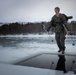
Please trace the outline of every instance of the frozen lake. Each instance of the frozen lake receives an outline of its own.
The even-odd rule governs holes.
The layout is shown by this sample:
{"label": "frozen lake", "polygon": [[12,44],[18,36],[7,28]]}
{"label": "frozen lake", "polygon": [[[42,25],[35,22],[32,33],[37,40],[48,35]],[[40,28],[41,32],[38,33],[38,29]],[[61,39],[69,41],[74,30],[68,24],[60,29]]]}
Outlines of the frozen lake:
{"label": "frozen lake", "polygon": [[[46,34],[42,35],[34,34],[36,35],[30,34],[32,35],[12,35],[0,36],[0,61],[3,62],[1,61],[6,62],[7,62],[15,60],[22,57],[27,56],[34,53],[41,52],[49,52],[47,51],[52,52],[57,52],[58,50],[58,48],[56,44],[55,40],[54,36],[55,38],[55,35],[48,35]],[[66,36],[66,53],[69,53],[76,54],[76,49],[75,51],[76,48],[76,44],[75,46],[76,42],[76,36]]]}
{"label": "frozen lake", "polygon": [[[0,64],[3,63],[13,63],[14,61],[22,59],[27,57],[31,55],[33,55],[40,52],[47,53],[47,52],[50,53],[57,53],[58,49],[57,44],[56,46],[55,37],[54,39],[55,35],[49,35],[43,34],[45,35],[41,35],[35,34],[37,35],[30,34],[32,35],[12,35],[0,36]],[[69,54],[76,55],[76,49],[75,51],[76,47],[76,36],[66,36],[66,43],[65,41],[66,45],[66,52],[64,53]]]}

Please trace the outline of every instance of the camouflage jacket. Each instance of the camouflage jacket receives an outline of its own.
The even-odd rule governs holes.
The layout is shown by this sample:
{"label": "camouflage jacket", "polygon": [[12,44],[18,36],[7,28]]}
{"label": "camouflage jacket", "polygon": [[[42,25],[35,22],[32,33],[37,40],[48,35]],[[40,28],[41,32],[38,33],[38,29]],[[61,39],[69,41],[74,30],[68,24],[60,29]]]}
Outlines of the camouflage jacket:
{"label": "camouflage jacket", "polygon": [[56,28],[55,29],[55,33],[58,33],[66,31],[65,30],[63,26],[63,24],[64,24],[66,28],[66,24],[67,22],[65,16],[63,14],[59,14],[58,18],[56,15],[53,16],[50,23],[50,28],[49,26],[48,30],[52,27]]}

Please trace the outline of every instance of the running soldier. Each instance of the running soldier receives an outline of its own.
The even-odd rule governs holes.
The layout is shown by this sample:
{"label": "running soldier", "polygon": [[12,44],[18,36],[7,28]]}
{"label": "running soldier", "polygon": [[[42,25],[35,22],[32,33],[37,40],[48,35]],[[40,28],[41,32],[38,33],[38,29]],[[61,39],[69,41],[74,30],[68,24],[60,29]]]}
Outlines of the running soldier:
{"label": "running soldier", "polygon": [[60,13],[60,8],[58,7],[57,6],[54,10],[56,14],[53,16],[50,23],[51,23],[48,29],[46,30],[49,31],[49,30],[52,26],[55,27],[55,37],[57,44],[59,48],[58,52],[62,52],[63,55],[65,52],[65,39],[66,33],[65,29],[63,25],[65,25],[66,28],[66,23],[67,23],[66,19],[64,15]]}

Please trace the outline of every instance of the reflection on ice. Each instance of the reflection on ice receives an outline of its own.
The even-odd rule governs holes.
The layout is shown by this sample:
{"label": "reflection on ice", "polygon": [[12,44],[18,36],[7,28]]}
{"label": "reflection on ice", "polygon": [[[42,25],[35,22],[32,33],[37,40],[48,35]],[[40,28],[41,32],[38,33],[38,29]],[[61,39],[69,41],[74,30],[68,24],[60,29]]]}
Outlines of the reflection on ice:
{"label": "reflection on ice", "polygon": [[32,57],[29,58],[25,60],[18,62],[15,63],[15,65],[27,66],[32,67],[40,68],[47,69],[51,69],[56,70],[63,71],[63,73],[67,73],[69,71],[74,71],[72,70],[76,69],[76,62],[75,64],[76,60],[76,58],[75,60],[76,56],[67,55],[63,55],[59,54],[58,55],[54,54],[49,54],[51,53],[47,54],[49,53],[45,54],[43,54]]}

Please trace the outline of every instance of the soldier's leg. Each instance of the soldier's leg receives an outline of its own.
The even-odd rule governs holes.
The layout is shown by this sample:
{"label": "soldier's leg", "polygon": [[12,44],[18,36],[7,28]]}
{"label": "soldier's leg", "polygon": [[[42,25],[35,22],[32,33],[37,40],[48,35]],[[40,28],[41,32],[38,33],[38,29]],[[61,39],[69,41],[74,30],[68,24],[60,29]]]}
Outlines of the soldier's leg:
{"label": "soldier's leg", "polygon": [[55,33],[55,40],[56,38],[57,45],[59,48],[59,50],[61,50],[61,46],[60,39],[60,33]]}
{"label": "soldier's leg", "polygon": [[65,50],[65,33],[64,32],[60,34],[60,40],[61,48],[64,52]]}

